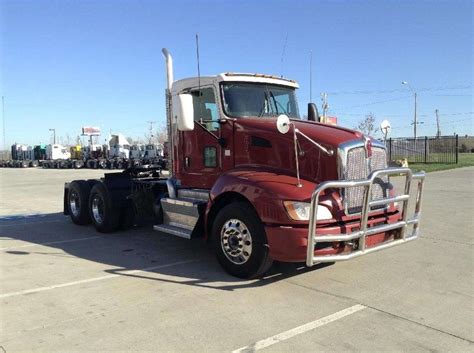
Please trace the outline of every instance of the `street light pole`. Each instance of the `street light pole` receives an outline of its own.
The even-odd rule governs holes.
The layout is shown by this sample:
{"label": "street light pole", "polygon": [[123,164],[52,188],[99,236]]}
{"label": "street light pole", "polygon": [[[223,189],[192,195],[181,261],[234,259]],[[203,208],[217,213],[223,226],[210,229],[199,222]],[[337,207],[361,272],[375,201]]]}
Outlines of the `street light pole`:
{"label": "street light pole", "polygon": [[49,131],[53,131],[53,144],[56,144],[56,132],[54,128],[50,128],[52,129],[49,129]]}
{"label": "street light pole", "polygon": [[417,134],[417,94],[415,91],[414,96],[414,137],[416,140]]}
{"label": "street light pole", "polygon": [[417,93],[407,81],[403,81],[401,82],[403,85],[407,85],[411,91],[414,95],[414,119],[413,123],[414,127],[414,137],[416,140],[417,134]]}

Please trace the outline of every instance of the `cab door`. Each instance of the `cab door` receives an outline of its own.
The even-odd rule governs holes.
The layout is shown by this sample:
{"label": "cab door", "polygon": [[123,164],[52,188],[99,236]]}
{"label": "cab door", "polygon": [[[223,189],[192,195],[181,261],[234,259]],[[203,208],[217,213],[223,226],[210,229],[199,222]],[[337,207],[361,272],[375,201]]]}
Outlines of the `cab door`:
{"label": "cab door", "polygon": [[233,125],[232,121],[219,119],[219,105],[216,99],[217,95],[213,86],[208,86],[194,89],[190,91],[193,97],[194,118],[195,122],[193,131],[183,131],[179,132],[180,144],[180,150],[177,155],[180,160],[178,177],[182,185],[188,187],[210,189],[223,171],[229,168],[231,164],[230,151],[233,143],[232,139],[233,135]]}

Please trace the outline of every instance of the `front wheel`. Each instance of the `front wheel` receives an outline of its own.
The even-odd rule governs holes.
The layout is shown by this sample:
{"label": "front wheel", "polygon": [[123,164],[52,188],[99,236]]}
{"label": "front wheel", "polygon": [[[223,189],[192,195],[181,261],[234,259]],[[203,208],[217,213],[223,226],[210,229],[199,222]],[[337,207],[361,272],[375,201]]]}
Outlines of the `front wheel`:
{"label": "front wheel", "polygon": [[241,278],[253,278],[261,276],[272,266],[272,260],[269,255],[268,246],[264,228],[258,216],[250,204],[242,202],[235,202],[224,207],[218,214],[213,224],[212,233],[215,253],[220,264],[229,274]]}

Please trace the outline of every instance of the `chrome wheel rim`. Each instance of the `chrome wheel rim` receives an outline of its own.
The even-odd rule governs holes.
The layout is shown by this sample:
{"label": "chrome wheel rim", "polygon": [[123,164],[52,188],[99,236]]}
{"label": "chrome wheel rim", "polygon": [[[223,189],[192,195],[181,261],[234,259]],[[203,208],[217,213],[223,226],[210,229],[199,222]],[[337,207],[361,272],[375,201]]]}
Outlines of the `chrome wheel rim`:
{"label": "chrome wheel rim", "polygon": [[73,216],[78,217],[80,213],[81,206],[80,203],[80,199],[78,193],[74,190],[72,190],[70,194],[69,201],[70,209],[73,215]]}
{"label": "chrome wheel rim", "polygon": [[220,236],[221,234],[221,246],[224,253],[228,260],[237,265],[242,265],[248,261],[252,252],[252,238],[249,230],[245,223],[237,219],[230,219],[222,226]]}
{"label": "chrome wheel rim", "polygon": [[101,224],[103,221],[103,202],[101,198],[97,195],[95,195],[92,201],[92,212],[94,219],[97,222],[95,223]]}

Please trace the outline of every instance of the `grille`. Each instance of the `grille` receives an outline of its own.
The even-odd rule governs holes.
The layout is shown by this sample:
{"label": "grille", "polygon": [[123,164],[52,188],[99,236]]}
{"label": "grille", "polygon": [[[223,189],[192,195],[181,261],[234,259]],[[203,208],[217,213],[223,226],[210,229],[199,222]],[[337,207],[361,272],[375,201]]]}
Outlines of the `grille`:
{"label": "grille", "polygon": [[[349,180],[366,179],[371,172],[378,169],[382,169],[387,167],[386,157],[386,153],[384,149],[375,147],[372,148],[372,156],[370,159],[370,171],[365,155],[365,147],[356,147],[349,150],[347,154],[346,168],[344,172],[344,179]],[[348,214],[361,212],[364,192],[364,187],[355,187],[345,189],[344,196],[344,203]],[[386,176],[378,180],[377,179],[372,187],[372,199],[375,200],[387,197],[388,187],[388,179]]]}

